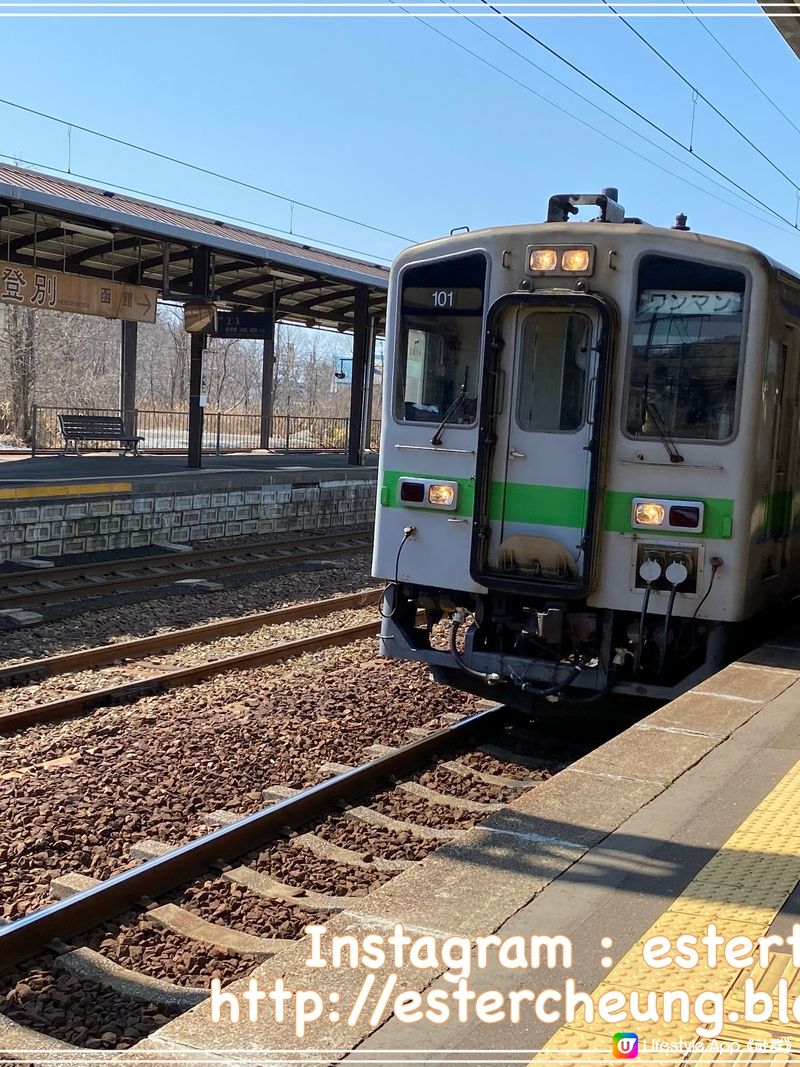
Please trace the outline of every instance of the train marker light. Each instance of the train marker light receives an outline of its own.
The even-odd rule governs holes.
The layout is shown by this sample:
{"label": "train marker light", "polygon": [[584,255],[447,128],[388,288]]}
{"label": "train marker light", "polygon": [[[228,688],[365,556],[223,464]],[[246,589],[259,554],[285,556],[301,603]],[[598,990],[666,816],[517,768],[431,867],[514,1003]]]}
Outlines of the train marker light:
{"label": "train marker light", "polygon": [[425,497],[425,482],[404,481],[400,484],[400,498],[402,502],[420,504],[424,503]]}
{"label": "train marker light", "polygon": [[652,502],[634,502],[634,524],[641,526],[662,526],[666,513],[664,506],[660,504]]}
{"label": "train marker light", "polygon": [[700,508],[696,505],[692,506],[686,505],[674,505],[670,507],[668,521],[670,526],[691,529],[697,529],[700,524]]}
{"label": "train marker light", "polygon": [[566,250],[562,253],[561,260],[561,267],[563,271],[574,272],[583,272],[589,269],[591,258],[589,248],[575,248]]}
{"label": "train marker light", "polygon": [[535,271],[552,271],[556,269],[558,264],[558,256],[556,250],[552,248],[541,248],[530,251],[529,266],[530,270]]}
{"label": "train marker light", "polygon": [[428,491],[428,502],[431,504],[451,508],[455,505],[456,495],[456,486],[446,483],[436,483],[430,485]]}

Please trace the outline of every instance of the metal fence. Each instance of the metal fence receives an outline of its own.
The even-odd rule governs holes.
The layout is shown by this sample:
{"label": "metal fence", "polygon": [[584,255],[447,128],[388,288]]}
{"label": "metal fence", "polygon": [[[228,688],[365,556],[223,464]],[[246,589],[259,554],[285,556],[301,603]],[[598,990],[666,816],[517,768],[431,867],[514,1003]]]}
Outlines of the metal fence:
{"label": "metal fence", "polygon": [[[270,450],[284,453],[308,451],[346,452],[350,424],[348,418],[316,416],[298,416],[289,413],[272,415],[267,443]],[[249,451],[262,447],[262,418],[258,415],[206,411],[204,415],[202,444],[203,452],[215,454]],[[153,411],[136,410],[128,413],[127,422],[131,434],[142,435],[141,450],[152,452],[186,452],[188,448],[188,412]],[[63,407],[33,405],[31,435],[33,454],[60,450],[64,444],[58,421],[58,414],[80,414],[104,416],[121,416],[121,409],[101,409],[85,407]],[[377,450],[380,438],[380,420],[373,420],[370,425],[368,448]],[[87,442],[80,445],[81,451],[109,450],[108,442]]]}

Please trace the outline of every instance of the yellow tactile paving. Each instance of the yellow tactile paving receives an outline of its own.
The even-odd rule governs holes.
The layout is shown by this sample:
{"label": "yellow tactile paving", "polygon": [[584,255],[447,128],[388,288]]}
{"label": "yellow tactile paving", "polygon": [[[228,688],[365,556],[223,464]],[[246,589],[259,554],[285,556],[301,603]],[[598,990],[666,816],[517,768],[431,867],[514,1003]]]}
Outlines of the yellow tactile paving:
{"label": "yellow tactile paving", "polygon": [[133,483],[127,482],[100,483],[65,485],[31,486],[0,489],[0,500],[23,500],[50,497],[93,495],[116,493],[130,493]]}
{"label": "yellow tactile paving", "polygon": [[[741,955],[729,963],[724,957],[724,945],[713,967],[700,940],[712,924],[723,939],[747,936],[754,942],[767,931],[800,879],[800,766],[798,762],[747,817],[686,888],[613,968],[591,995],[595,1006],[604,992],[638,993],[640,1011],[647,1003],[648,994],[654,996],[661,1016],[666,993],[688,997],[689,1017],[686,1021],[606,1023],[598,1018],[588,1020],[582,1015],[557,1031],[533,1062],[619,1064],[610,1047],[614,1032],[633,1032],[639,1034],[639,1062],[702,1067],[765,1065],[776,1067],[800,1063],[800,1022],[792,1019],[791,1004],[800,994],[800,967],[794,967],[791,955],[771,946],[769,966],[761,966],[755,949],[755,962],[741,966]],[[661,935],[674,947],[677,937],[693,936],[701,957],[696,966],[654,968],[644,961],[644,944]],[[745,981],[752,978],[756,991],[773,996],[776,1010],[765,1023],[745,1023]],[[714,1012],[722,1031],[717,1038],[699,1037],[695,1028],[710,1025],[705,1013]],[[790,1006],[786,1020],[777,1018],[779,990],[784,989]],[[702,994],[712,994],[714,1005],[696,999]]]}

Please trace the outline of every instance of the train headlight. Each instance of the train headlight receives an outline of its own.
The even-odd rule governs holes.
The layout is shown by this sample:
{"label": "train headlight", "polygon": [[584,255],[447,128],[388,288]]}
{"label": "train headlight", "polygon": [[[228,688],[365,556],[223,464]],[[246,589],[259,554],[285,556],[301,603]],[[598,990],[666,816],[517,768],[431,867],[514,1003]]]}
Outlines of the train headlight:
{"label": "train headlight", "polygon": [[594,266],[595,250],[594,245],[576,246],[569,244],[555,244],[545,247],[531,245],[527,246],[527,273],[535,275],[549,274],[560,275],[592,275]]}
{"label": "train headlight", "polygon": [[634,506],[634,511],[633,520],[636,525],[643,526],[657,527],[662,525],[664,521],[666,513],[665,507],[659,503],[651,502],[637,502]]}
{"label": "train headlight", "polygon": [[644,498],[635,498],[632,502],[631,522],[634,527],[645,528],[658,528],[664,531],[691,531],[695,533],[702,533],[705,504],[700,501],[679,501],[667,499],[655,500]]}
{"label": "train headlight", "polygon": [[451,508],[455,506],[456,498],[456,488],[453,484],[447,483],[432,483],[428,489],[428,502],[433,505]]}
{"label": "train headlight", "polygon": [[566,249],[562,254],[561,259],[561,267],[563,271],[572,272],[584,272],[588,270],[591,262],[590,250],[587,248]]}
{"label": "train headlight", "polygon": [[556,269],[558,265],[558,255],[556,250],[552,248],[542,248],[531,250],[529,260],[529,269],[533,271],[552,271]]}
{"label": "train headlight", "polygon": [[441,482],[434,479],[404,477],[400,479],[398,490],[398,501],[401,505],[422,508],[433,508],[449,510],[455,510],[458,503],[458,485],[456,481]]}

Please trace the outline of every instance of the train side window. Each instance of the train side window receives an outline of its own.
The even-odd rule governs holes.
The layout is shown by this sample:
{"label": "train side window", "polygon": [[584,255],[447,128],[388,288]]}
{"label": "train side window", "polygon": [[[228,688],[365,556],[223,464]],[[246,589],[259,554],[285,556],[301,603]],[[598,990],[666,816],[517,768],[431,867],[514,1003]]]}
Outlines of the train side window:
{"label": "train side window", "polygon": [[521,337],[519,381],[517,391],[516,419],[523,431],[574,432],[584,423],[584,403],[591,332],[591,322],[584,314],[557,312],[534,312],[523,321]]}
{"label": "train side window", "polygon": [[632,339],[625,430],[634,437],[658,437],[662,432],[675,439],[721,441],[733,436],[738,391],[744,315],[745,275],[739,271],[657,256],[645,256],[640,267]]}

